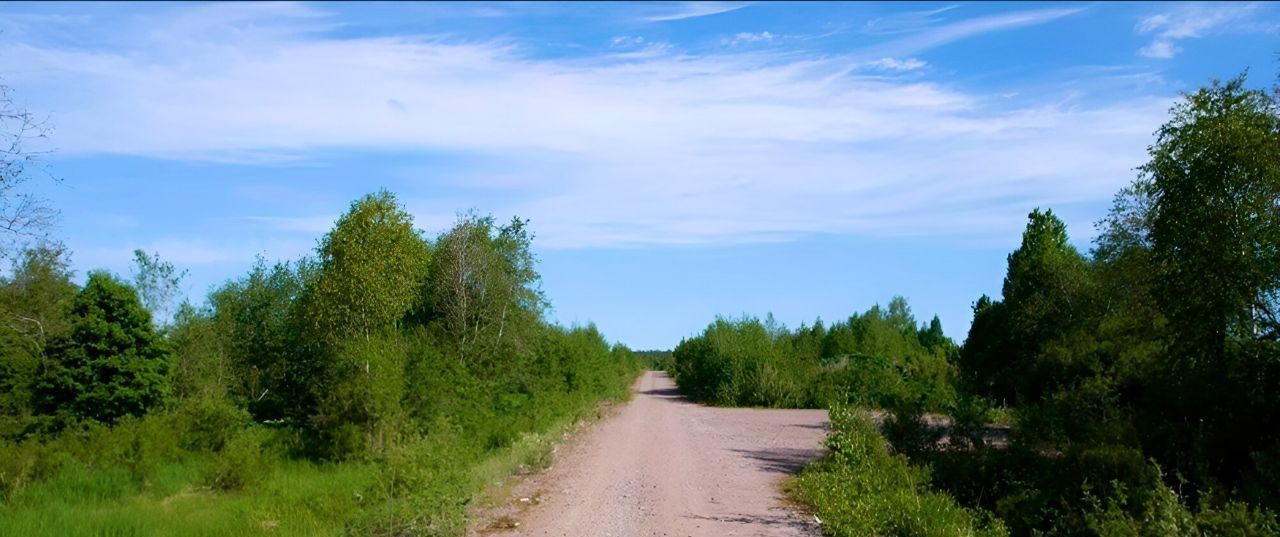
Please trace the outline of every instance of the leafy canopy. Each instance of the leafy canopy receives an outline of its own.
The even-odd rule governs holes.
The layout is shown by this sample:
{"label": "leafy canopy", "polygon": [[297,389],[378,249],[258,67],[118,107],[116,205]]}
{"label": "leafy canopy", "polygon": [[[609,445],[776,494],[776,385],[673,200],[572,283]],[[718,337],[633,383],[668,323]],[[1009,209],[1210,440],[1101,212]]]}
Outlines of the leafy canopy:
{"label": "leafy canopy", "polygon": [[36,384],[36,399],[44,413],[74,420],[84,419],[112,423],[126,416],[140,416],[164,402],[169,392],[170,356],[164,344],[153,330],[150,313],[142,306],[133,288],[106,272],[92,272],[84,287],[71,303],[71,334],[53,343],[52,355]]}

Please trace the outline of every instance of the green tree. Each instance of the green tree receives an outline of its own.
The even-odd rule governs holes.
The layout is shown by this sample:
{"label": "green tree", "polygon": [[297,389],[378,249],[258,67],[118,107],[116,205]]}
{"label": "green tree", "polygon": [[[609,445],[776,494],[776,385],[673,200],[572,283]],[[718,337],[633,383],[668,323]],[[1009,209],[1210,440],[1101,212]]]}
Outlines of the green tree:
{"label": "green tree", "polygon": [[320,442],[316,446],[322,455],[340,458],[386,447],[402,414],[400,404],[403,392],[405,356],[396,328],[422,294],[429,260],[429,247],[413,226],[413,219],[385,189],[357,200],[319,244],[317,272],[304,293],[305,318],[319,346],[313,350],[312,359],[290,366],[308,380],[311,401],[317,406],[309,421]]}
{"label": "green tree", "polygon": [[[1210,483],[1231,483],[1255,466],[1259,452],[1280,446],[1280,396],[1275,388],[1280,377],[1280,302],[1280,115],[1272,98],[1262,90],[1247,89],[1244,75],[1224,83],[1217,82],[1187,96],[1171,110],[1172,119],[1159,130],[1148,161],[1141,169],[1151,196],[1150,243],[1159,308],[1167,319],[1171,345],[1151,413],[1160,418],[1146,420],[1152,446],[1182,473]],[[1263,488],[1280,491],[1276,474]]]}
{"label": "green tree", "polygon": [[999,302],[981,301],[975,307],[975,317],[968,340],[960,357],[962,369],[972,385],[986,390],[986,395],[1012,402],[1035,401],[1053,387],[1056,375],[1065,365],[1046,352],[1054,341],[1064,334],[1081,329],[1085,316],[1083,312],[1090,283],[1089,269],[1085,259],[1069,242],[1065,224],[1049,210],[1030,212],[1020,247],[1008,256],[1008,267],[1002,288],[1003,300]]}
{"label": "green tree", "polygon": [[84,419],[113,423],[125,416],[139,416],[164,402],[169,392],[170,354],[153,329],[150,315],[140,302],[133,288],[106,272],[92,272],[85,285],[71,303],[71,327],[68,335],[53,342],[35,387],[37,408],[45,414],[54,416],[61,422]]}
{"label": "green tree", "polygon": [[946,337],[941,324],[939,317],[935,315],[930,321],[928,325],[922,326],[918,333],[920,344],[929,349],[938,348],[946,350],[949,348],[949,341]]}
{"label": "green tree", "polygon": [[458,346],[464,358],[472,359],[501,344],[522,344],[531,327],[535,326],[545,308],[545,300],[538,286],[540,278],[535,269],[536,259],[531,249],[532,237],[526,221],[514,218],[507,225],[497,226],[492,217],[468,213],[461,216],[455,226],[437,239],[426,296],[430,317],[439,319]]}
{"label": "green tree", "polygon": [[335,343],[354,336],[369,339],[374,332],[397,325],[421,294],[429,256],[428,246],[414,227],[412,216],[401,208],[393,194],[383,190],[357,200],[318,245],[318,273],[310,291],[307,318],[318,340]]}
{"label": "green tree", "polygon": [[1244,75],[1225,83],[1216,82],[1188,96],[1172,110],[1172,119],[1160,129],[1148,163],[1140,168],[1150,183],[1154,200],[1151,236],[1155,258],[1162,272],[1164,305],[1187,360],[1211,359],[1223,352],[1227,338],[1274,340],[1280,339],[1280,320],[1275,291],[1280,287],[1280,135],[1280,119],[1274,102],[1265,91],[1246,89]]}
{"label": "green tree", "polygon": [[45,357],[49,342],[65,335],[69,329],[68,307],[78,288],[72,283],[69,257],[63,245],[50,243],[24,250],[14,261],[10,277],[0,281],[0,438],[15,436],[24,429],[33,412],[31,390],[38,366]]}
{"label": "green tree", "polygon": [[[213,343],[217,349],[208,349],[210,360],[223,355],[230,374],[229,394],[247,406],[258,420],[280,419],[305,408],[309,388],[291,379],[311,378],[311,364],[305,360],[304,328],[299,306],[301,298],[315,272],[313,264],[304,259],[296,263],[282,262],[270,266],[260,257],[247,276],[228,282],[211,293],[212,323],[217,339]],[[199,359],[193,355],[182,357],[183,362]],[[192,363],[192,369],[204,369],[203,365]]]}
{"label": "green tree", "polygon": [[198,309],[184,302],[178,309],[173,325],[168,332],[168,339],[174,350],[173,389],[175,396],[180,399],[192,399],[215,400],[226,398],[233,383],[229,361],[225,351],[224,339],[218,329],[213,311],[206,308]]}

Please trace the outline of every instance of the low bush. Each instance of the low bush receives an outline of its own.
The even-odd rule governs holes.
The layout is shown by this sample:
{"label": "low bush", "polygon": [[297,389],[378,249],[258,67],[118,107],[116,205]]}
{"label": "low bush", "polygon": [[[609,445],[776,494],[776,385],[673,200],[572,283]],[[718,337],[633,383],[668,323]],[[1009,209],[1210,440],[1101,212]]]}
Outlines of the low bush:
{"label": "low bush", "polygon": [[266,479],[278,460],[278,454],[266,444],[271,432],[259,427],[242,429],[228,439],[225,443],[205,464],[204,481],[207,486],[219,491],[237,491],[260,483]]}
{"label": "low bush", "polygon": [[176,408],[173,423],[176,430],[180,432],[182,445],[185,449],[195,451],[220,451],[230,439],[251,422],[251,415],[245,410],[235,405],[227,398],[201,397],[182,401]]}
{"label": "low bush", "polygon": [[925,468],[911,465],[905,456],[895,453],[868,417],[847,407],[836,407],[831,411],[832,431],[826,442],[829,455],[805,469],[794,484],[794,491],[800,500],[812,506],[822,523],[823,534],[833,537],[916,536],[1000,536],[1008,534],[1001,523],[983,512],[969,510],[959,506],[949,495],[930,489],[929,471]]}

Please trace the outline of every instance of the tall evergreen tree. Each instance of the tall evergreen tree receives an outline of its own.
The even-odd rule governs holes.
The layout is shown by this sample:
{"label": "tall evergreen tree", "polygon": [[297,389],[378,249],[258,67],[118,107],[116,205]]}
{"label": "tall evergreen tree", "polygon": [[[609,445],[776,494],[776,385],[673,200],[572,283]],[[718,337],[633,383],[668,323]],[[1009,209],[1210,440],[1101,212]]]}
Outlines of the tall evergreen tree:
{"label": "tall evergreen tree", "polygon": [[169,392],[170,353],[154,331],[150,314],[143,306],[133,288],[106,272],[93,272],[71,304],[71,327],[68,335],[53,342],[35,387],[36,407],[45,414],[56,416],[60,422],[85,419],[113,423],[126,416],[139,416],[164,402]]}

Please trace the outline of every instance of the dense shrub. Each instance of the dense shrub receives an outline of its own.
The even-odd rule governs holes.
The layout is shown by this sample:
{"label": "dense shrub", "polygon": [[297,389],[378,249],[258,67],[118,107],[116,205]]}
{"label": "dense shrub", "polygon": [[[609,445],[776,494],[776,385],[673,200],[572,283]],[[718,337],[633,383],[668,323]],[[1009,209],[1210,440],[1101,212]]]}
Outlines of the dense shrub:
{"label": "dense shrub", "polygon": [[696,400],[712,404],[781,407],[823,407],[833,404],[853,404],[887,408],[910,399],[929,411],[941,411],[953,404],[955,368],[947,358],[956,351],[953,343],[940,333],[941,325],[936,318],[920,329],[903,298],[895,297],[887,309],[876,306],[866,312],[827,328],[820,322],[790,332],[767,318],[718,319],[698,336],[684,340],[673,352],[671,367],[682,390]]}
{"label": "dense shrub", "polygon": [[205,460],[204,479],[207,485],[221,491],[235,491],[260,483],[266,479],[276,463],[277,456],[267,444],[270,432],[258,427],[237,430],[212,457]]}
{"label": "dense shrub", "polygon": [[815,371],[816,363],[804,364],[800,358],[792,354],[784,331],[770,321],[766,323],[754,318],[746,318],[739,320],[717,319],[699,337],[681,342],[674,352],[678,383],[694,399],[714,404],[729,405],[796,407],[810,404],[809,385],[796,376]]}
{"label": "dense shrub", "polygon": [[928,469],[910,465],[905,456],[894,453],[872,422],[858,411],[844,407],[835,407],[831,413],[831,433],[825,443],[829,452],[826,458],[810,465],[798,478],[794,486],[800,498],[811,504],[821,520],[824,534],[832,537],[913,536],[943,536],[970,535],[997,536],[1006,534],[1004,528],[986,514],[961,508],[948,495],[930,490]]}
{"label": "dense shrub", "polygon": [[201,397],[184,400],[178,404],[174,412],[173,423],[175,431],[181,435],[183,448],[193,451],[220,451],[231,438],[251,422],[248,412],[224,398]]}

